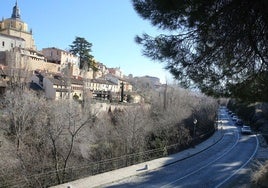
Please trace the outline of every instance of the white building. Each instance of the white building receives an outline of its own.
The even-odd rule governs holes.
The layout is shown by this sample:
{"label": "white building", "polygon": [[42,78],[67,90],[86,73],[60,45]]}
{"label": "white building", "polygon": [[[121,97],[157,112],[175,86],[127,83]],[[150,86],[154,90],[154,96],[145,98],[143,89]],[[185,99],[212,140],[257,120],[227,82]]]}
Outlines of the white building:
{"label": "white building", "polygon": [[1,34],[0,32],[0,51],[11,51],[14,47],[25,48],[25,41],[23,38],[15,37],[17,36],[12,36],[4,34]]}

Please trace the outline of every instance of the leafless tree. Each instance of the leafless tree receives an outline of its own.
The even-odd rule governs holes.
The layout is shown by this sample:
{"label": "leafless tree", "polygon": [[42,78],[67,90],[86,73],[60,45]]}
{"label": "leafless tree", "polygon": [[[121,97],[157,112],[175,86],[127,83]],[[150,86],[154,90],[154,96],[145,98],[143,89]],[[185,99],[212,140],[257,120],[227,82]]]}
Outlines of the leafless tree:
{"label": "leafless tree", "polygon": [[217,109],[216,100],[204,96],[199,93],[192,92],[173,86],[168,86],[167,88],[154,95],[151,105],[151,116],[154,121],[154,130],[151,134],[151,138],[149,143],[151,147],[156,148],[160,147],[165,148],[171,145],[179,146],[180,145],[186,145],[190,143],[191,139],[191,132],[195,132],[192,127],[196,128],[193,122],[194,118],[198,118],[198,130],[203,130],[203,132],[213,131],[214,126],[215,116]]}
{"label": "leafless tree", "polygon": [[[90,110],[83,111],[80,104],[76,102],[72,101],[57,101],[57,104],[53,103],[50,108],[48,115],[45,133],[47,134],[50,142],[51,146],[52,155],[58,183],[61,183],[65,181],[66,171],[70,158],[74,149],[74,144],[75,146],[76,141],[79,137],[79,133],[83,130],[84,127],[93,125],[92,124],[93,119],[94,115],[90,113]],[[90,106],[85,107],[88,109]]]}
{"label": "leafless tree", "polygon": [[[41,164],[45,157],[45,150],[42,150],[45,139],[44,135],[40,134],[37,134],[41,125],[46,114],[46,99],[37,97],[35,93],[26,89],[18,91],[18,88],[6,93],[5,100],[5,104],[6,108],[3,109],[3,115],[1,116],[1,127],[4,131],[7,139],[14,145],[5,152],[7,153],[15,155],[17,163],[15,164],[18,166],[10,166],[10,168],[5,170],[9,172],[15,170],[12,178],[18,181],[22,180],[27,182],[31,182],[29,176],[35,173],[44,169]],[[13,146],[16,150],[12,150]]]}
{"label": "leafless tree", "polygon": [[[97,122],[98,126],[97,126],[92,129],[93,133],[93,138],[91,152],[91,159],[96,160],[96,155],[99,161],[100,160],[110,159],[124,156],[126,157],[129,155],[134,155],[145,150],[145,141],[146,135],[151,126],[148,109],[140,106],[130,107],[125,107],[121,109],[117,109],[114,111],[110,112],[108,117],[106,113],[99,117]],[[121,158],[127,163],[134,163],[134,158],[125,159]]]}
{"label": "leafless tree", "polygon": [[2,120],[1,128],[7,133],[18,150],[15,151],[19,164],[16,171],[16,175],[20,181],[25,181],[28,186],[38,186],[51,185],[56,174],[57,184],[66,181],[67,170],[69,166],[76,164],[75,159],[79,158],[80,154],[76,154],[73,152],[78,144],[79,135],[86,126],[91,126],[94,115],[91,112],[90,104],[86,104],[83,110],[78,102],[66,100],[67,101],[49,101],[43,98],[39,98],[32,92],[26,90],[18,93],[14,92],[11,92],[7,94],[5,99],[7,107],[4,112],[4,116],[1,116]]}
{"label": "leafless tree", "polygon": [[126,147],[126,153],[133,153],[142,151],[144,147],[145,143],[145,138],[146,132],[150,127],[150,123],[149,114],[147,109],[142,107],[143,106],[136,106],[138,107],[126,108],[124,109],[121,114],[119,114],[118,118],[119,122],[116,130],[117,130],[122,139],[123,142]]}
{"label": "leafless tree", "polygon": [[5,123],[3,127],[7,132],[7,133],[15,138],[15,141],[18,151],[23,143],[23,139],[27,134],[27,130],[31,128],[34,124],[40,120],[40,119],[44,114],[39,113],[42,112],[43,104],[45,103],[45,99],[41,98],[37,98],[34,93],[26,89],[23,93],[15,91],[8,92],[6,95],[5,100],[6,107],[4,111],[5,116],[2,116],[3,120]]}

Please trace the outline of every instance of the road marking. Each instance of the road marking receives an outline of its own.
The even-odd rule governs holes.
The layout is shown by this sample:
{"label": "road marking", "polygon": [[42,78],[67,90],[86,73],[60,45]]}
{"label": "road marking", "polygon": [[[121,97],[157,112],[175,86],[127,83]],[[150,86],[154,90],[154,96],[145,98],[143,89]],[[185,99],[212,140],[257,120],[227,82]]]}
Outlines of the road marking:
{"label": "road marking", "polygon": [[229,180],[235,175],[250,162],[257,152],[257,151],[259,144],[258,140],[256,135],[255,134],[256,144],[257,142],[256,147],[253,154],[251,156],[243,165],[232,174],[219,184],[214,188],[219,188],[221,186]]}
{"label": "road marking", "polygon": [[225,152],[220,156],[214,160],[208,163],[204,166],[184,176],[169,183],[162,186],[160,187],[163,188],[167,186],[171,185],[187,177],[196,173],[206,167],[218,160],[224,156],[228,153],[237,145],[239,140],[239,136],[238,132],[236,132],[237,134],[236,133],[237,138],[235,143],[230,149]]}

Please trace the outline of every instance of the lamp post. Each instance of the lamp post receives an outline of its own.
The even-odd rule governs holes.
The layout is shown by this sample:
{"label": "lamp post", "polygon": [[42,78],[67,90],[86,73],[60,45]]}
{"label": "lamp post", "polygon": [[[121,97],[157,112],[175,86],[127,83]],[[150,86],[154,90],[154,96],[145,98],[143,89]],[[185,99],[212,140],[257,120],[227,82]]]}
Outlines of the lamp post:
{"label": "lamp post", "polygon": [[193,123],[193,146],[191,147],[195,147],[195,143],[196,133],[196,128],[197,120],[198,119],[194,118]]}
{"label": "lamp post", "polygon": [[193,131],[193,138],[195,139],[196,132],[196,128],[197,120],[198,119],[194,118],[193,123],[194,124]]}

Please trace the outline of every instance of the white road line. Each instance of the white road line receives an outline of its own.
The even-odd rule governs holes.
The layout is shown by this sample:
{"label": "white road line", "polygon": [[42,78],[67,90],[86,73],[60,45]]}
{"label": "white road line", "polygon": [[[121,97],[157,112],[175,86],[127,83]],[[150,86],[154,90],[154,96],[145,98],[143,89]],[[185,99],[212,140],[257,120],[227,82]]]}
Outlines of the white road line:
{"label": "white road line", "polygon": [[196,173],[206,167],[218,160],[224,156],[228,153],[237,145],[239,140],[239,136],[238,132],[235,131],[237,134],[236,133],[237,137],[235,144],[228,150],[220,156],[214,160],[210,162],[204,166],[184,176],[169,183],[162,186],[160,187],[163,188],[167,186],[172,185],[172,184],[177,182],[187,177]]}
{"label": "white road line", "polygon": [[243,168],[250,162],[255,155],[257,151],[259,144],[258,140],[256,135],[255,134],[256,143],[257,141],[256,147],[253,154],[251,156],[246,162],[247,163],[245,163],[238,169],[232,174],[219,184],[214,188],[219,188],[221,186],[225,183],[235,175]]}

